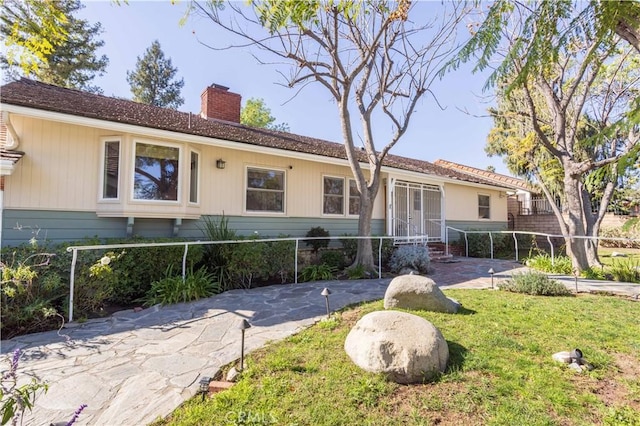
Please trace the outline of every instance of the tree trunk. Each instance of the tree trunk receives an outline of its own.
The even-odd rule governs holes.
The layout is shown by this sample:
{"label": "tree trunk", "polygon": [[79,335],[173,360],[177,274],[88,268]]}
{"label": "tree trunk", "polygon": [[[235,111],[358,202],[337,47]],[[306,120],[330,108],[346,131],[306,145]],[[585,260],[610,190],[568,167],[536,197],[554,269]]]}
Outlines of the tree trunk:
{"label": "tree trunk", "polygon": [[[371,237],[371,224],[374,202],[374,197],[371,196],[369,188],[365,188],[361,193],[360,198],[360,211],[358,223],[358,236],[363,237]],[[365,238],[363,239],[358,239],[357,252],[355,259],[351,267],[361,265],[368,271],[372,271],[375,270],[371,239],[369,238]]]}
{"label": "tree trunk", "polygon": [[588,240],[584,238],[571,238],[574,237],[586,237],[584,216],[584,206],[582,202],[581,185],[577,178],[570,173],[570,165],[565,165],[564,187],[568,213],[568,226],[569,236],[565,236],[567,254],[571,259],[574,270],[580,272],[589,268],[589,259],[587,253],[587,244]]}

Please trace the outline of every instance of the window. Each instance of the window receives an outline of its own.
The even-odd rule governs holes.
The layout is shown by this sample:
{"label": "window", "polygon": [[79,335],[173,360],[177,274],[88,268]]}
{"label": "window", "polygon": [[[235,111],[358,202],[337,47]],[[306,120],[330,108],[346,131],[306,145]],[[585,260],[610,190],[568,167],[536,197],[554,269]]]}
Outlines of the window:
{"label": "window", "polygon": [[349,215],[359,215],[360,211],[360,193],[357,188],[356,181],[350,178],[349,183]]}
{"label": "window", "polygon": [[345,194],[345,178],[329,177],[323,177],[323,214],[330,215],[344,215],[345,209],[345,201],[348,202],[347,210],[349,215],[359,215],[360,211],[360,193],[357,188],[356,181],[352,179],[348,180],[349,189],[348,198]]}
{"label": "window", "polygon": [[247,168],[247,177],[246,208],[247,211],[284,213],[284,205],[285,177],[284,171],[280,171],[252,168]]}
{"label": "window", "polygon": [[189,202],[194,203],[198,203],[198,189],[199,167],[199,154],[192,151],[190,157],[190,177],[189,198]]}
{"label": "window", "polygon": [[102,186],[102,199],[118,199],[119,173],[120,141],[117,140],[113,141],[109,140],[104,142],[104,148]]}
{"label": "window", "polygon": [[478,194],[478,214],[480,219],[489,219],[490,217],[490,196],[488,195],[484,195]]}
{"label": "window", "polygon": [[323,214],[344,215],[344,179],[342,178],[324,177],[323,181],[324,185],[323,194],[324,194],[323,209]]}
{"label": "window", "polygon": [[179,148],[167,146],[142,143],[137,142],[135,145],[135,157],[133,198],[137,200],[155,200],[178,201],[179,175],[179,158],[180,152]]}

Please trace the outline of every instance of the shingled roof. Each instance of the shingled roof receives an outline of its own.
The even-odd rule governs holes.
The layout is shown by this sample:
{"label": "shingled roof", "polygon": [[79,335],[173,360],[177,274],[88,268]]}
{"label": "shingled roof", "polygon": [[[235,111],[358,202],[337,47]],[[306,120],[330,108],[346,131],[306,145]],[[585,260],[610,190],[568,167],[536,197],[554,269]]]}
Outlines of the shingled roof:
{"label": "shingled roof", "polygon": [[531,184],[526,181],[521,179],[476,168],[452,162],[445,160],[439,159],[433,164],[440,166],[467,174],[481,177],[501,186],[533,192],[538,192],[538,190]]}
{"label": "shingled roof", "polygon": [[[240,124],[213,119],[205,119],[199,115],[86,92],[78,90],[64,88],[23,78],[0,87],[0,101],[4,104],[8,104],[82,117],[133,125],[205,137],[216,138],[246,144],[317,155],[333,158],[347,159],[343,144],[289,133],[251,127]],[[424,161],[388,154],[383,164],[388,167],[492,186],[508,187],[478,176],[474,176]],[[366,162],[365,153],[362,151],[360,160]]]}

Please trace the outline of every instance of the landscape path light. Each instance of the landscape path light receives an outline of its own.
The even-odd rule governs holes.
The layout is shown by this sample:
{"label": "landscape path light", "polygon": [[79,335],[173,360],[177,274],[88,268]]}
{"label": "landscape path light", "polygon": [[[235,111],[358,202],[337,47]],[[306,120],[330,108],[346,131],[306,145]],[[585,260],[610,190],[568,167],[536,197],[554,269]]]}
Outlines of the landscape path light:
{"label": "landscape path light", "polygon": [[200,381],[199,384],[199,391],[202,395],[202,401],[204,401],[207,394],[208,394],[209,390],[209,385],[211,381],[211,377],[203,376]]}
{"label": "landscape path light", "polygon": [[243,319],[240,324],[238,328],[240,329],[242,334],[241,341],[241,351],[240,364],[238,370],[242,371],[244,367],[244,352],[245,334],[245,330],[249,328],[251,328],[251,324],[245,319]]}
{"label": "landscape path light", "polygon": [[490,274],[491,278],[491,288],[494,289],[494,276],[495,272],[493,268],[490,268],[488,272]]}
{"label": "landscape path light", "polygon": [[327,316],[327,320],[330,316],[329,297],[329,296],[331,293],[331,292],[328,288],[324,288],[321,293],[321,295],[325,297],[326,306]]}

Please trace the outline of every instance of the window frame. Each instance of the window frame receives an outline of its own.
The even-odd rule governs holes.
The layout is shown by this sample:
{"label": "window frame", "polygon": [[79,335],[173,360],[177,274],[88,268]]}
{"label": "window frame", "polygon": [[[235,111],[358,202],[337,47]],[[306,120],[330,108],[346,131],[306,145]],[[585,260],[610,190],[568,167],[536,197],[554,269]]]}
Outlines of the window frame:
{"label": "window frame", "polygon": [[[99,183],[98,198],[100,202],[112,203],[120,202],[122,190],[122,174],[123,170],[122,166],[123,160],[123,141],[121,136],[109,136],[100,138],[100,164],[99,168],[100,172]],[[107,143],[112,143],[117,141],[118,145],[118,162],[117,160],[118,167],[117,182],[116,186],[117,196],[109,198],[105,197],[105,178],[106,172],[105,168],[106,154],[106,147]]]}
{"label": "window frame", "polygon": [[[246,165],[244,173],[244,185],[243,208],[244,214],[257,215],[276,215],[281,216],[286,215],[287,209],[287,174],[284,168],[250,165]],[[261,171],[282,173],[283,188],[282,189],[282,211],[268,210],[249,210],[247,207],[247,197],[249,189],[249,177],[248,175],[250,170],[256,170]],[[275,192],[274,190],[263,190],[255,188],[252,188],[253,190]]]}
{"label": "window frame", "polygon": [[[202,156],[200,151],[193,148],[189,148],[189,167],[187,171],[188,175],[188,185],[187,192],[188,194],[187,201],[189,205],[196,206],[200,205],[201,195],[201,174],[202,164],[201,160]],[[197,155],[197,159],[196,182],[196,201],[191,201],[192,187],[193,183],[192,180],[193,176],[191,167],[192,163],[191,159],[193,154]]]}
{"label": "window frame", "polygon": [[[322,216],[335,217],[340,217],[345,216],[345,192],[346,194],[345,185],[345,180],[344,176],[322,175],[322,185],[321,198],[322,196],[321,210]],[[329,179],[338,180],[342,181],[342,195],[340,196],[341,200],[342,208],[342,213],[325,213],[325,199],[327,195],[337,198],[338,195],[325,193],[325,179]]]}
{"label": "window frame", "polygon": [[[477,195],[478,215],[478,219],[481,220],[490,220],[491,218],[491,196],[488,194],[478,193]],[[486,197],[488,205],[481,205],[480,200],[481,197]],[[481,214],[481,209],[487,209],[487,217],[483,217]]]}
{"label": "window frame", "polygon": [[[184,183],[182,179],[185,179],[185,171],[180,169],[184,163],[184,146],[179,144],[162,141],[149,140],[145,139],[134,139],[132,142],[132,152],[130,176],[131,182],[129,186],[130,192],[130,203],[137,203],[169,205],[182,205],[183,188]],[[135,179],[136,169],[135,164],[137,156],[136,149],[138,144],[150,145],[170,148],[178,150],[178,171],[177,175],[178,181],[176,187],[176,200],[141,199],[135,198]]]}

